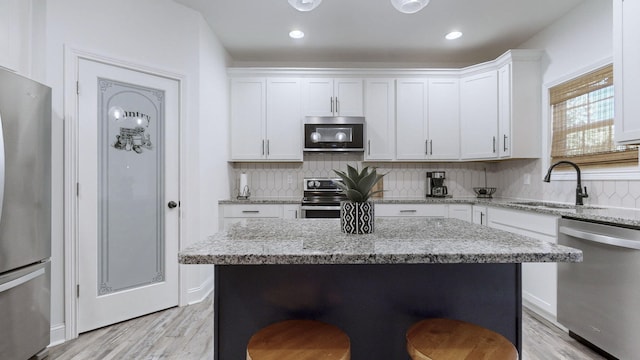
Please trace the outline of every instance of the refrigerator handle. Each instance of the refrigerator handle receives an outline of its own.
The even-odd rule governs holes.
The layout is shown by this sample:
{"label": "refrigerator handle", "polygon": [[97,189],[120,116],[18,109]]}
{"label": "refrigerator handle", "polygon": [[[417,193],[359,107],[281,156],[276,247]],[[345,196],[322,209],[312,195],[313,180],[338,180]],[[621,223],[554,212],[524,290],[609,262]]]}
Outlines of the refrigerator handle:
{"label": "refrigerator handle", "polygon": [[5,177],[5,145],[3,131],[3,125],[2,116],[0,113],[0,221],[2,218],[2,210],[4,202]]}
{"label": "refrigerator handle", "polygon": [[21,285],[27,282],[45,274],[45,268],[41,268],[21,277],[0,285],[0,293],[4,292]]}

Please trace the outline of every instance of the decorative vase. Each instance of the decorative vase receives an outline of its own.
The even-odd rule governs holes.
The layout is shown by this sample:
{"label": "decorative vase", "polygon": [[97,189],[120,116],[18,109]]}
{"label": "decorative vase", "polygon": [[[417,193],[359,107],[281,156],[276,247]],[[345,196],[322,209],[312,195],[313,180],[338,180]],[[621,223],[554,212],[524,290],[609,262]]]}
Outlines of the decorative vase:
{"label": "decorative vase", "polygon": [[340,224],[342,232],[352,234],[368,234],[374,232],[374,203],[369,201],[363,202],[342,201],[340,208]]}

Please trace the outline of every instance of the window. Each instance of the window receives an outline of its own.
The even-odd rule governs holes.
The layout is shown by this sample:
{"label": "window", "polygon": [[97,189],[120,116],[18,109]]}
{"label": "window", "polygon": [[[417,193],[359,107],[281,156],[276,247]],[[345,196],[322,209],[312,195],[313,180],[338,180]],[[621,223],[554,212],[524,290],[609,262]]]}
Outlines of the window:
{"label": "window", "polygon": [[569,160],[581,165],[603,166],[610,165],[638,165],[638,146],[617,146],[614,141],[614,107],[613,66],[609,65],[553,87],[549,91],[552,114],[552,149],[551,153],[552,161]]}

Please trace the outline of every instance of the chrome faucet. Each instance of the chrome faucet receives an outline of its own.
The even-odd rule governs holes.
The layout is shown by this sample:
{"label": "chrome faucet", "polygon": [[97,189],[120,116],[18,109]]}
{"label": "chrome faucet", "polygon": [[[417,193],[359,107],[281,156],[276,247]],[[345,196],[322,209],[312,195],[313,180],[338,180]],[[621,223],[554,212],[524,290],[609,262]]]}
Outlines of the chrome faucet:
{"label": "chrome faucet", "polygon": [[576,205],[583,205],[583,198],[589,197],[588,196],[586,185],[584,188],[584,192],[583,193],[581,182],[581,173],[580,169],[577,164],[569,161],[558,161],[558,162],[550,166],[546,175],[542,181],[549,183],[550,181],[551,173],[554,167],[561,164],[565,164],[570,165],[574,167],[577,173],[576,201]]}

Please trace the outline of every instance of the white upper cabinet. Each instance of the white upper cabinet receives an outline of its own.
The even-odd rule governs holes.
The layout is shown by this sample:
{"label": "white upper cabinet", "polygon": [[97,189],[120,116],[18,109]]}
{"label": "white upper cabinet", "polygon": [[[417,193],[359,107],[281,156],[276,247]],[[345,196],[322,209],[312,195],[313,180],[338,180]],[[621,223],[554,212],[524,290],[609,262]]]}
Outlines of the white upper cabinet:
{"label": "white upper cabinet", "polygon": [[397,159],[402,160],[422,160],[426,159],[428,152],[427,125],[428,81],[425,79],[397,79],[396,112],[396,149]]}
{"label": "white upper cabinet", "polygon": [[[303,156],[302,145],[304,116],[365,116],[365,161],[467,161],[541,157],[541,50],[516,49],[508,51],[495,60],[463,69],[416,69],[412,71],[355,69],[351,70],[247,69],[230,69],[231,87],[231,161],[238,161],[301,161]],[[640,105],[632,104],[637,107],[636,114],[640,114]],[[640,140],[640,120],[638,120],[638,136]]]}
{"label": "white upper cabinet", "polygon": [[460,156],[460,122],[459,113],[460,109],[459,98],[459,81],[457,78],[453,79],[440,79],[437,78],[428,80],[428,126],[427,131],[429,146],[427,159],[436,160],[457,160]]}
{"label": "white upper cabinet", "polygon": [[640,144],[640,103],[638,99],[640,95],[640,43],[640,23],[638,19],[640,15],[640,2],[636,0],[614,0],[613,18],[614,30],[613,34],[615,94],[615,141],[626,144]]}
{"label": "white upper cabinet", "polygon": [[266,80],[263,78],[240,78],[231,80],[230,91],[230,97],[231,103],[230,110],[231,156],[232,160],[257,160],[265,158],[265,146],[264,139],[266,112]]}
{"label": "white upper cabinet", "polygon": [[419,78],[417,79],[398,79],[397,84],[397,121],[396,125],[397,133],[397,160],[457,160],[460,154],[459,145],[460,128],[459,119],[459,79]]}
{"label": "white upper cabinet", "polygon": [[302,161],[301,138],[302,134],[301,95],[301,83],[300,79],[276,78],[272,79],[258,78],[239,78],[231,80],[231,159],[239,161],[258,160],[277,160]]}
{"label": "white upper cabinet", "polygon": [[395,85],[394,79],[381,79],[369,79],[365,80],[365,116],[366,140],[365,159],[370,160],[391,160],[394,158],[395,118]]}
{"label": "white upper cabinet", "polygon": [[511,142],[512,144],[511,128],[511,64],[507,63],[498,69],[498,136],[498,156],[502,158],[511,156]]}
{"label": "white upper cabinet", "polygon": [[461,159],[486,159],[497,158],[498,112],[498,90],[497,71],[492,69],[474,75],[464,76],[461,80],[460,114],[461,130]]}
{"label": "white upper cabinet", "polygon": [[303,82],[303,116],[364,116],[364,101],[363,78],[306,78]]}
{"label": "white upper cabinet", "polygon": [[272,160],[302,160],[302,145],[303,127],[302,129],[303,118],[301,108],[301,79],[274,78],[267,80],[267,104],[266,127],[266,158]]}
{"label": "white upper cabinet", "polygon": [[28,68],[30,53],[30,42],[32,21],[31,20],[32,1],[26,0],[0,0],[0,66],[27,76],[30,69]]}
{"label": "white upper cabinet", "polygon": [[498,68],[498,103],[499,109],[498,113],[499,123],[497,145],[498,157],[503,158],[539,158],[541,151],[541,92],[540,51],[519,50],[510,51],[511,59]]}

